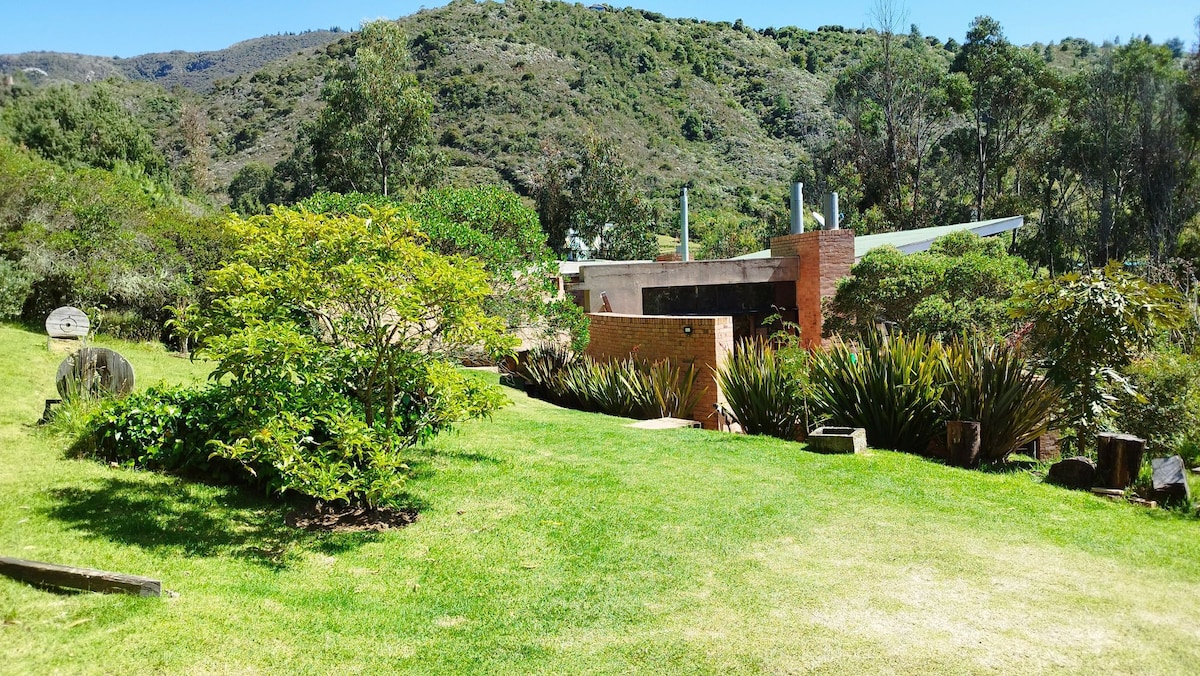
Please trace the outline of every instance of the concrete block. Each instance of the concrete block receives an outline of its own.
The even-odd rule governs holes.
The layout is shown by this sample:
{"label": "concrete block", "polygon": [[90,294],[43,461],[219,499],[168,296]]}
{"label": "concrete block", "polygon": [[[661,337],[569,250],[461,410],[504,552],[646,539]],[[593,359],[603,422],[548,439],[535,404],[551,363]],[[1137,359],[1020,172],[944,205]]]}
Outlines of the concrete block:
{"label": "concrete block", "polygon": [[850,454],[862,452],[867,448],[865,429],[861,428],[835,427],[819,427],[811,432],[807,439],[807,447],[810,451],[829,454],[846,453]]}

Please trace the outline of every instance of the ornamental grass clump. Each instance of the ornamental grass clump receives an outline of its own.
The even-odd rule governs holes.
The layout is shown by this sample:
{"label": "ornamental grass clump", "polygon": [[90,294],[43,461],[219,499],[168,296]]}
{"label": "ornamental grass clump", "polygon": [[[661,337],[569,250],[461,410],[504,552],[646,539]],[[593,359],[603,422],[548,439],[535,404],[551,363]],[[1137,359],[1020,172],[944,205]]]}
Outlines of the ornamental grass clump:
{"label": "ornamental grass clump", "polygon": [[1030,368],[1018,347],[1004,342],[991,342],[976,336],[959,338],[945,348],[943,362],[945,366],[943,402],[947,419],[976,421],[980,423],[981,459],[986,462],[1001,461],[1019,447],[1045,433],[1060,400],[1060,389]]}
{"label": "ornamental grass clump", "polygon": [[723,366],[713,371],[734,417],[747,434],[765,435],[790,440],[795,439],[798,433],[805,433],[805,394],[804,381],[788,371],[784,361],[771,346],[761,341],[741,341]]}
{"label": "ornamental grass clump", "polygon": [[942,345],[923,334],[884,337],[869,332],[856,352],[851,345],[838,341],[827,351],[819,351],[814,354],[811,366],[814,402],[832,425],[864,428],[871,446],[924,454],[935,434],[944,432],[942,398],[945,381],[944,351]]}
{"label": "ornamental grass clump", "polygon": [[703,390],[697,387],[697,374],[694,364],[682,365],[664,359],[652,362],[631,357],[621,360],[599,361],[587,356],[580,356],[563,347],[549,344],[532,348],[516,369],[516,375],[523,379],[530,394],[569,408],[634,418],[687,417],[695,406]]}

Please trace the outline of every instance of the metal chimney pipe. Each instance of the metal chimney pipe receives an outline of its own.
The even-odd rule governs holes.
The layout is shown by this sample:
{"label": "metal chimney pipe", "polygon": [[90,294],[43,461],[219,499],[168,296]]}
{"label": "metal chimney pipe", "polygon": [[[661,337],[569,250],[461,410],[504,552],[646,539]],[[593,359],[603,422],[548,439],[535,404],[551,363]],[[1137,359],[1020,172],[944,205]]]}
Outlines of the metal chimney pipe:
{"label": "metal chimney pipe", "polygon": [[803,195],[803,184],[798,182],[792,184],[791,193],[791,217],[790,234],[800,234],[804,232],[803,217],[804,212]]}
{"label": "metal chimney pipe", "polygon": [[823,207],[825,219],[825,229],[830,230],[839,230],[839,213],[838,196],[837,192],[833,192],[826,196]]}
{"label": "metal chimney pipe", "polygon": [[688,209],[688,188],[683,186],[681,196],[681,225],[680,248],[681,260],[685,262],[689,260],[689,232]]}

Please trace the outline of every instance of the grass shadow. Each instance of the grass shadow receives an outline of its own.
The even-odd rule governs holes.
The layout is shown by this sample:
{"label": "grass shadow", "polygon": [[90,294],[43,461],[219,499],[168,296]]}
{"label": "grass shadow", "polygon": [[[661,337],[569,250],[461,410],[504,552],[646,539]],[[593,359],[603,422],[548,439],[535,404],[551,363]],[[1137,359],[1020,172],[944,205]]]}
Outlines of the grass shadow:
{"label": "grass shadow", "polygon": [[378,539],[375,533],[337,533],[304,531],[287,526],[283,519],[293,506],[249,494],[239,489],[176,481],[151,483],[110,476],[99,483],[50,490],[52,504],[44,510],[45,515],[87,535],[158,552],[194,557],[231,556],[274,568],[283,568],[297,554],[304,551],[316,551],[333,555]]}

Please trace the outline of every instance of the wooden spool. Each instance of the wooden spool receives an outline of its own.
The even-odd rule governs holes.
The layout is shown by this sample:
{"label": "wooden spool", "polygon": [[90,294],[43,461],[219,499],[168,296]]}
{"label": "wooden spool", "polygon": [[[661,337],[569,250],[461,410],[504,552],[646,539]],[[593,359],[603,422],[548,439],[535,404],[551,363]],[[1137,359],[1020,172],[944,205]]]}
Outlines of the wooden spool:
{"label": "wooden spool", "polygon": [[90,321],[84,312],[74,307],[66,306],[54,310],[47,318],[45,324],[47,332],[51,338],[60,338],[81,339],[88,337],[90,330]]}
{"label": "wooden spool", "polygon": [[59,366],[56,377],[56,387],[63,400],[69,400],[78,395],[94,397],[104,394],[124,395],[132,391],[135,381],[133,366],[121,354],[106,348],[83,348],[63,361]]}

